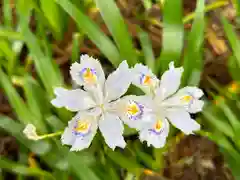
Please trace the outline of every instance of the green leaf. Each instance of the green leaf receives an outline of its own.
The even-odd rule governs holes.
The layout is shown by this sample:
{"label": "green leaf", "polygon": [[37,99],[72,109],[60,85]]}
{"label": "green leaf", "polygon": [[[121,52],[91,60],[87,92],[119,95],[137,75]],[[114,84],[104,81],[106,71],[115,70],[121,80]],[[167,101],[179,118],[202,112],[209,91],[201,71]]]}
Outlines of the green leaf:
{"label": "green leaf", "polygon": [[182,21],[182,8],[183,10],[182,4],[182,0],[168,0],[164,2],[163,17],[163,37],[162,44],[163,48],[160,56],[157,60],[157,63],[158,73],[161,68],[161,72],[163,72],[168,69],[168,64],[172,61],[174,61],[176,66],[178,66],[180,61],[179,62],[180,58],[182,52],[183,44],[184,29]]}
{"label": "green leaf", "polygon": [[52,92],[53,87],[60,86],[63,82],[61,74],[60,76],[60,71],[53,62],[51,57],[45,55],[42,51],[39,45],[38,39],[35,36],[31,31],[28,26],[28,13],[26,13],[30,10],[20,4],[18,7],[19,7],[19,11],[21,14],[20,23],[21,31],[23,35],[25,41],[29,49],[35,65],[37,72],[43,83],[49,95],[52,96],[53,94],[53,90]]}
{"label": "green leaf", "polygon": [[81,10],[77,9],[70,1],[66,0],[54,0],[76,21],[78,28],[90,38],[93,42],[102,52],[116,68],[118,65],[122,60],[118,51],[114,44],[111,41],[99,28],[90,18],[81,12]]}
{"label": "green leaf", "polygon": [[236,63],[238,67],[239,69],[240,67],[240,50],[239,52],[240,46],[240,40],[239,42],[238,37],[234,31],[232,25],[229,23],[228,22],[224,17],[222,17],[222,21],[225,33],[226,33],[227,38],[230,43],[233,53],[236,58]]}
{"label": "green leaf", "polygon": [[45,179],[55,179],[50,173],[41,169],[37,168],[28,167],[24,165],[16,163],[7,159],[3,157],[1,157],[0,160],[0,168],[10,171],[17,174],[20,174],[28,176],[35,176],[39,177],[39,176]]}
{"label": "green leaf", "polygon": [[13,73],[16,65],[16,56],[15,52],[11,49],[10,45],[11,44],[6,41],[2,40],[0,42],[0,47],[3,54],[7,60],[8,62],[8,68],[7,66],[8,74],[11,75]]}
{"label": "green leaf", "polygon": [[237,116],[234,113],[228,105],[223,102],[221,103],[219,103],[219,105],[222,110],[228,119],[230,123],[232,126],[232,127],[236,133],[239,132],[240,128],[240,123]]}
{"label": "green leaf", "polygon": [[42,10],[44,15],[49,22],[50,25],[53,30],[53,34],[59,41],[63,36],[63,28],[65,16],[64,12],[60,12],[62,11],[59,7],[54,1],[55,0],[49,0],[47,1],[40,1],[40,6]]}
{"label": "green leaf", "polygon": [[227,63],[229,72],[230,72],[231,76],[232,77],[234,81],[240,81],[239,71],[240,67],[239,68],[238,63],[236,57],[233,55],[234,56],[230,56]]}
{"label": "green leaf", "polygon": [[129,135],[137,134],[137,130],[133,128],[128,127],[130,126],[124,125],[124,134],[123,132],[124,136],[131,136]]}
{"label": "green leaf", "polygon": [[227,149],[222,148],[222,150],[221,150],[224,154],[225,159],[229,167],[230,168],[233,175],[235,179],[236,180],[240,180],[240,173],[239,169],[240,163],[240,155],[237,156],[239,157],[234,156],[230,153],[229,152]]}
{"label": "green leaf", "polygon": [[205,1],[199,0],[198,0],[195,18],[192,27],[191,31],[188,38],[187,47],[184,53],[184,62],[183,85],[191,85],[196,86],[200,83],[200,78],[203,66],[202,55],[202,51],[201,53],[204,36],[204,30],[205,26],[204,17],[204,6]]}
{"label": "green leaf", "polygon": [[79,44],[82,43],[84,37],[79,33],[75,33],[73,36],[72,48],[72,52],[71,61],[73,64],[74,62],[79,60],[80,51]]}
{"label": "green leaf", "polygon": [[1,29],[0,32],[0,37],[3,38],[17,40],[23,40],[23,35],[22,37],[21,33],[12,31],[6,30]]}
{"label": "green leaf", "polygon": [[42,132],[47,132],[46,125],[44,121],[43,120],[44,116],[42,115],[48,112],[49,114],[50,112],[50,108],[48,100],[45,93],[36,80],[35,80],[30,76],[26,75],[23,79],[23,87],[26,98],[29,111],[31,111],[35,118],[32,121],[33,124]]}
{"label": "green leaf", "polygon": [[234,132],[232,128],[229,124],[225,122],[219,117],[215,116],[210,112],[204,111],[203,114],[207,119],[210,123],[211,123],[221,132],[222,132],[228,136],[232,138],[234,137]]}
{"label": "green leaf", "polygon": [[117,45],[120,52],[121,58],[122,60],[126,59],[129,64],[133,65],[137,62],[137,58],[135,50],[133,46],[131,37],[128,32],[127,26],[126,26],[118,8],[116,5],[114,0],[110,0],[106,1],[102,0],[95,0],[96,4],[96,5],[99,9],[103,19],[111,33]]}
{"label": "green leaf", "polygon": [[4,26],[8,28],[9,29],[13,28],[12,27],[12,14],[11,1],[9,0],[4,0],[3,3],[3,9],[4,13],[3,11],[4,19]]}
{"label": "green leaf", "polygon": [[140,146],[139,142],[134,142],[134,152],[136,153],[137,157],[139,157],[144,163],[148,168],[158,170],[156,169],[160,169],[159,168],[157,164],[153,158],[149,154],[145,153],[143,149]]}
{"label": "green leaf", "polygon": [[139,30],[138,35],[140,40],[142,51],[143,49],[143,53],[145,58],[145,64],[154,72],[156,72],[155,61],[154,52],[153,54],[152,46],[151,42],[147,33],[140,29]]}
{"label": "green leaf", "polygon": [[10,103],[13,108],[13,109],[16,113],[20,121],[24,124],[32,123],[31,122],[34,117],[28,110],[25,104],[20,96],[15,89],[6,75],[2,70],[0,67],[0,84],[8,98],[9,103]]}
{"label": "green leaf", "polygon": [[125,156],[121,153],[117,151],[113,151],[109,149],[106,153],[108,157],[121,167],[122,167],[128,170],[128,171],[133,173],[137,175],[140,175],[142,171],[142,166],[136,162],[133,158],[129,158]]}
{"label": "green leaf", "polygon": [[[87,164],[82,163],[80,158],[79,158],[75,155],[73,153],[69,153],[68,160],[69,158],[69,163],[72,168],[73,169],[75,174],[77,175],[79,179],[84,180],[100,180],[91,169],[87,166],[85,165]],[[81,169],[79,172],[79,167],[81,167]]]}
{"label": "green leaf", "polygon": [[51,126],[49,127],[52,127],[52,130],[55,131],[63,130],[65,127],[66,126],[60,119],[53,115],[52,115],[46,118],[47,123]]}
{"label": "green leaf", "polygon": [[33,152],[39,155],[43,155],[50,151],[51,149],[51,144],[47,141],[33,141],[29,140],[25,137],[23,133],[24,125],[21,124],[5,116],[1,116],[0,114],[0,128],[4,129],[4,130],[12,135],[22,144]]}

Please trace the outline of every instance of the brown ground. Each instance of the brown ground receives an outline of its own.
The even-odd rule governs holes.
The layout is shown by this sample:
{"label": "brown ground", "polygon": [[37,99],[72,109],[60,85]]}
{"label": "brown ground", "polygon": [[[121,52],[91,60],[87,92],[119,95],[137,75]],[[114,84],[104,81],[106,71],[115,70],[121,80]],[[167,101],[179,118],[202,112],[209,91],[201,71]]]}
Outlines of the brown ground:
{"label": "brown ground", "polygon": [[[179,180],[229,180],[233,179],[229,170],[225,167],[223,157],[219,152],[217,146],[212,142],[203,137],[193,136],[187,136],[169,152],[166,158],[167,165],[164,171],[164,175],[166,179]],[[230,54],[230,49],[226,41],[219,19],[220,13],[224,13],[226,17],[234,23],[235,13],[231,5],[230,5],[212,12],[208,13],[209,21],[207,26],[204,55],[205,62],[203,75],[202,76],[201,87],[206,90],[212,88],[210,84],[207,80],[207,77],[211,77],[219,83],[224,85],[228,84],[231,80],[226,66],[227,60]],[[141,0],[118,0],[118,4],[125,19],[131,33],[136,47],[140,48],[136,30],[136,24],[140,26],[148,32],[151,39],[154,52],[157,57],[160,53],[161,45],[161,27],[152,24],[145,19],[137,19],[135,15],[144,13],[146,17],[161,19],[161,12],[158,6],[155,6],[146,12],[141,4]],[[71,41],[72,34],[75,30],[75,25],[71,20],[68,30],[65,35],[65,38],[60,42],[54,42],[54,54],[56,61],[60,66],[64,75],[66,82],[69,82],[69,75],[68,71],[70,63],[72,42]],[[0,137],[0,155],[6,156],[12,159],[16,159],[18,153],[17,148],[17,144],[14,138],[3,133]],[[100,52],[89,39],[85,39],[79,48],[81,53],[87,53],[96,57],[102,57]],[[8,103],[6,97],[0,89],[0,114],[4,114],[9,116],[14,117],[12,110]],[[110,35],[106,27],[101,20],[98,12],[93,12],[89,9],[89,16],[99,23],[102,29],[105,33]],[[184,14],[187,14],[195,9],[195,0],[184,0]],[[162,179],[164,178],[150,176],[142,178],[147,180]],[[24,62],[26,55],[26,48],[24,48],[21,57],[21,61]],[[32,18],[31,26],[34,28],[34,18]],[[106,68],[112,69],[110,65],[106,63]],[[191,25],[186,25],[186,29],[187,31]],[[34,68],[32,68],[33,73],[34,75]]]}

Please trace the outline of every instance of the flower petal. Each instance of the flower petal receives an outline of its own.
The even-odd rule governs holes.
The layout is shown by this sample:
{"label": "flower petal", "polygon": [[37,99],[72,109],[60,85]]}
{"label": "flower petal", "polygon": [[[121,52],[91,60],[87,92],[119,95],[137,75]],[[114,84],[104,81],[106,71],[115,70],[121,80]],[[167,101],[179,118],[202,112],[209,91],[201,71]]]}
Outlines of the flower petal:
{"label": "flower petal", "polygon": [[169,70],[168,70],[162,75],[160,83],[160,87],[158,88],[156,93],[159,99],[162,100],[163,100],[173,94],[177,91],[179,87],[181,82],[181,78],[183,70],[183,67],[177,68],[174,67],[174,62],[170,62],[169,66]]}
{"label": "flower petal", "polygon": [[123,148],[126,146],[126,141],[125,143],[122,133],[123,135],[124,128],[123,124],[117,115],[110,113],[106,113],[104,114],[103,114],[99,122],[99,128],[105,140],[106,144],[108,144],[109,147],[114,150],[116,147],[117,146]]}
{"label": "flower petal", "polygon": [[181,89],[176,93],[179,94],[190,94],[196,99],[197,99],[201,98],[204,94],[202,90],[196,87],[186,86],[188,87],[185,87]]}
{"label": "flower petal", "polygon": [[132,128],[136,128],[137,130],[141,130],[145,125],[148,122],[153,120],[152,117],[152,112],[150,108],[151,104],[151,98],[150,98],[147,96],[139,96],[129,95],[131,96],[126,96],[119,100],[119,101],[116,106],[118,106],[116,108],[122,121]]}
{"label": "flower petal", "polygon": [[152,92],[153,89],[154,91],[156,87],[157,88],[159,84],[159,80],[152,72],[148,67],[141,64],[136,64],[132,70],[133,74],[133,81],[132,83],[141,89],[146,93],[148,94]]}
{"label": "flower petal", "polygon": [[57,88],[55,88],[54,93],[55,93],[57,97],[50,102],[55,106],[59,108],[64,107],[66,107],[68,110],[73,111],[85,110],[93,107],[96,105],[92,98],[91,98],[87,92],[80,89],[73,90],[69,90],[59,87]]}
{"label": "flower petal", "polygon": [[156,148],[160,148],[164,146],[166,142],[166,139],[168,135],[169,131],[169,124],[167,120],[166,119],[160,120],[162,119],[157,119],[157,116],[155,120],[147,126],[142,130],[140,132],[139,138],[141,142],[146,141],[148,146],[152,145]]}
{"label": "flower petal", "polygon": [[70,73],[72,78],[75,82],[81,86],[83,85],[86,87],[91,87],[97,85],[95,84],[100,84],[100,85],[102,88],[105,81],[105,77],[104,72],[99,61],[96,59],[87,55],[80,55],[82,56],[80,58],[81,62],[80,64],[75,62],[71,67],[70,69]]}
{"label": "flower petal", "polygon": [[168,99],[163,102],[163,105],[168,106],[178,106],[183,107],[190,113],[196,113],[201,111],[203,107],[204,103],[202,100],[198,100],[203,94],[202,90],[196,87],[185,87],[181,89],[174,95],[174,96]]}
{"label": "flower petal", "polygon": [[195,131],[200,129],[200,124],[198,124],[195,120],[191,119],[190,115],[185,109],[181,108],[171,108],[166,111],[166,115],[169,120],[175,127],[179,129],[186,134],[192,134],[194,130]]}
{"label": "flower petal", "polygon": [[123,61],[115,71],[109,75],[105,83],[105,91],[106,101],[116,100],[118,98],[125,94],[128,89],[132,81],[131,76],[132,78],[130,70],[126,61]]}
{"label": "flower petal", "polygon": [[70,151],[79,151],[81,150],[89,147],[94,136],[95,136],[97,129],[97,123],[96,118],[95,120],[93,116],[83,115],[80,111],[70,122],[69,120],[68,126],[69,127],[65,128],[64,132],[61,138],[62,144],[72,145],[72,149],[71,147]]}

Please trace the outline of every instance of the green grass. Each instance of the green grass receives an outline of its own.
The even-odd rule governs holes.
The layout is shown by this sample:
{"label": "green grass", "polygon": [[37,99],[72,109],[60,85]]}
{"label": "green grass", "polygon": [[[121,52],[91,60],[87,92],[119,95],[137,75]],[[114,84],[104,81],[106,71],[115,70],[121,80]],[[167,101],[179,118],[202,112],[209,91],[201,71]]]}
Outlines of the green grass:
{"label": "green grass", "polygon": [[[57,63],[53,51],[53,44],[60,43],[68,30],[68,25],[71,19],[76,23],[76,30],[69,41],[72,47],[69,57],[69,64],[78,61],[81,52],[79,47],[87,38],[101,51],[100,60],[107,59],[114,69],[122,62],[125,58],[131,66],[139,62],[146,64],[158,75],[162,74],[168,67],[169,61],[174,61],[176,66],[184,66],[183,85],[191,85],[198,86],[203,68],[203,45],[206,20],[204,16],[206,12],[226,5],[226,2],[218,2],[205,6],[204,1],[198,0],[197,9],[188,16],[183,16],[182,1],[170,0],[165,0],[163,8],[162,36],[161,53],[159,57],[155,57],[148,31],[139,27],[136,29],[141,49],[136,49],[124,18],[114,0],[85,0],[83,4],[76,0],[49,0],[49,2],[34,0],[29,0],[28,3],[19,0],[15,5],[17,21],[15,25],[11,16],[12,8],[9,0],[4,0],[3,7],[3,22],[0,29],[0,86],[14,113],[14,119],[4,115],[0,115],[0,128],[6,133],[15,137],[19,147],[19,158],[16,162],[4,157],[0,157],[0,167],[3,171],[17,174],[19,179],[25,179],[28,175],[42,179],[49,179],[66,180],[70,178],[85,180],[120,179],[121,169],[125,169],[124,180],[133,175],[138,177],[142,174],[144,169],[151,169],[159,173],[164,166],[163,155],[167,148],[158,150],[141,143],[138,139],[128,140],[127,147],[123,150],[117,149],[113,151],[107,147],[100,135],[95,137],[90,148],[80,152],[69,152],[69,147],[61,145],[59,137],[38,141],[29,141],[22,132],[26,124],[31,123],[35,125],[39,134],[50,133],[63,130],[73,114],[64,109],[55,109],[49,102],[54,97],[53,89],[58,86],[73,86],[69,84],[65,84],[61,68]],[[240,127],[239,114],[239,95],[227,93],[223,95],[228,101],[216,107],[211,101],[200,118],[203,126],[208,128],[202,130],[202,135],[207,136],[218,144],[227,158],[235,176],[239,177],[238,169],[240,158],[240,150],[239,131]],[[240,58],[239,51],[240,45],[233,26],[223,17],[222,24],[233,53],[229,61],[229,69],[235,81],[239,81]],[[88,8],[98,10],[111,35],[106,35],[101,29],[100,24],[92,20],[87,14]],[[33,167],[29,165],[28,160],[30,151],[41,160],[34,159],[37,165]],[[136,135],[136,131],[127,128],[125,137],[130,139],[132,135]],[[184,31],[184,24],[193,21],[191,32]],[[149,0],[144,3],[144,8],[149,9],[155,2]],[[25,44],[27,48],[25,60],[20,54]],[[34,14],[35,28],[31,28],[29,24]],[[173,132],[166,147],[170,146],[172,140],[176,138]],[[102,61],[103,65],[109,62]],[[186,48],[183,43],[187,42]],[[138,17],[145,17],[145,14]]]}

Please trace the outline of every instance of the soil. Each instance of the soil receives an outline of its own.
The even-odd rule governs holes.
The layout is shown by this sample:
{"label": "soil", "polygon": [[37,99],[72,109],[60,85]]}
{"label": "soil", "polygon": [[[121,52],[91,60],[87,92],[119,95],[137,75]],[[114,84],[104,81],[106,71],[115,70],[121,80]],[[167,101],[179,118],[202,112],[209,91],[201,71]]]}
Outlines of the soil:
{"label": "soil", "polygon": [[[167,164],[162,177],[156,176],[146,176],[142,179],[151,180],[157,179],[188,180],[232,180],[231,172],[225,165],[223,156],[219,151],[217,145],[204,137],[196,136],[186,136],[175,146],[170,149],[166,157]],[[231,78],[226,65],[231,52],[222,28],[219,18],[222,12],[234,25],[235,21],[235,12],[231,4],[223,8],[220,8],[207,14],[209,20],[207,24],[206,37],[204,48],[204,69],[201,80],[201,86],[205,91],[214,89],[208,80],[208,76],[217,81],[220,85],[225,85],[231,82]],[[151,40],[155,56],[159,56],[161,48],[161,40],[162,32],[161,27],[153,24],[146,20],[146,16],[160,20],[162,19],[161,9],[156,4],[148,10],[145,10],[141,0],[117,0],[117,3],[124,17],[134,41],[135,46],[140,49],[139,41],[137,35],[137,26],[141,27],[148,33]],[[69,69],[71,56],[72,42],[71,38],[74,31],[76,31],[76,25],[70,19],[67,32],[65,34],[64,39],[60,42],[53,41],[53,53],[56,61],[60,66],[65,79],[66,83],[70,83]],[[0,155],[16,161],[18,154],[18,147],[15,138],[5,133],[0,133]],[[89,39],[85,38],[79,47],[81,53],[86,53],[100,58],[104,60],[104,57],[94,44]],[[15,118],[14,114],[2,90],[0,88],[0,114],[2,114]],[[99,13],[89,10],[88,15],[99,24],[101,28],[107,35],[111,36],[105,25],[103,24]],[[184,15],[194,11],[197,2],[193,0],[184,0]],[[27,51],[26,46],[21,54],[21,62],[24,63]],[[105,60],[105,69],[108,73],[112,69],[111,65]],[[35,30],[33,17],[30,26]],[[139,14],[144,14],[144,18],[135,18]],[[29,69],[35,75],[34,67]],[[186,25],[186,31],[190,27]],[[212,2],[209,0],[206,2]],[[2,22],[1,17],[0,22]]]}

